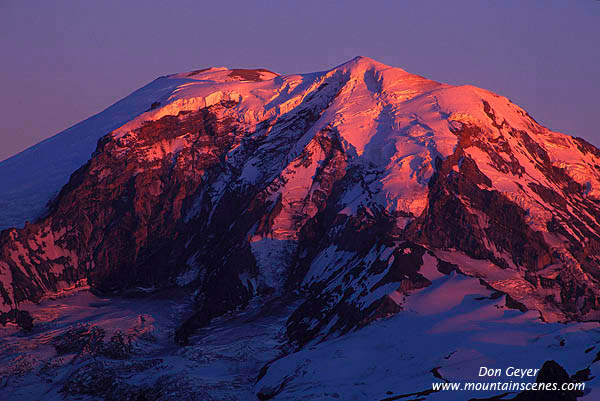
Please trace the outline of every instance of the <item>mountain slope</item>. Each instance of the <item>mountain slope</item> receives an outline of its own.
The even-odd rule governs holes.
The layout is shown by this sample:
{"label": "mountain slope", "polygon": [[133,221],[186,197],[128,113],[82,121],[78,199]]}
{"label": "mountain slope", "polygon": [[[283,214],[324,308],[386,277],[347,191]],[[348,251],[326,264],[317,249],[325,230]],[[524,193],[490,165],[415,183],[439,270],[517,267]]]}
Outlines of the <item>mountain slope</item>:
{"label": "mountain slope", "polygon": [[151,104],[155,106],[101,138],[90,160],[75,171],[41,219],[23,229],[6,229],[0,236],[0,290],[3,312],[74,286],[90,285],[101,293],[140,287],[189,286],[195,290],[196,312],[177,329],[176,340],[184,345],[193,331],[217,316],[246,305],[254,296],[299,292],[305,299],[288,320],[287,335],[290,343],[300,347],[313,339],[347,331],[403,309],[405,296],[432,283],[419,272],[422,266],[434,262],[443,274],[454,272],[479,278],[492,289],[507,295],[508,304],[523,310],[537,310],[546,321],[589,320],[598,318],[600,151],[585,141],[547,130],[504,97],[470,86],[456,87],[440,84],[360,56],[328,71],[283,77],[269,71],[214,68],[166,77]]}
{"label": "mountain slope", "polygon": [[60,190],[67,182],[71,173],[85,163],[95,149],[98,139],[149,109],[154,102],[166,99],[173,90],[191,80],[184,79],[168,79],[161,77],[99,113],[67,129],[62,132],[35,145],[18,154],[0,162],[0,187],[4,189],[0,194],[0,230],[12,227],[22,227],[26,221],[32,222],[42,214],[46,205]]}

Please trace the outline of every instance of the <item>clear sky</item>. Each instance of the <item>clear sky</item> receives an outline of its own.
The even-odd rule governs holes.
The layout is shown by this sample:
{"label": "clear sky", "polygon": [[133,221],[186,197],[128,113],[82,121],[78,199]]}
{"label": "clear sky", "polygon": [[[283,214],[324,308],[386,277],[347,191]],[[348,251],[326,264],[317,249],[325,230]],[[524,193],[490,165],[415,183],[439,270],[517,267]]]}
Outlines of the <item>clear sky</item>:
{"label": "clear sky", "polygon": [[213,66],[252,68],[263,67],[282,74],[325,70],[360,54],[438,81],[454,84],[473,84],[509,97],[549,128],[585,138],[598,146],[600,142],[599,116],[600,66],[600,1],[594,0],[508,0],[330,1],[324,0],[280,1],[121,1],[36,1],[0,0],[0,161],[96,113],[160,75]]}

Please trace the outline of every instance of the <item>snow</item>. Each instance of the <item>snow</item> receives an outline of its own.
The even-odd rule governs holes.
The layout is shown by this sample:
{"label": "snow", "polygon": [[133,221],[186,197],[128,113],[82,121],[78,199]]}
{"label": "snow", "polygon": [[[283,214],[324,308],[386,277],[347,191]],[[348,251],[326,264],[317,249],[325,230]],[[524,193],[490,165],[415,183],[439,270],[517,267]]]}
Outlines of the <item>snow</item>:
{"label": "snow", "polygon": [[[426,278],[431,281],[437,280],[438,279],[444,277],[443,273],[439,272],[438,267],[438,259],[430,254],[431,253],[426,252],[422,258],[423,263],[420,269],[419,268],[419,273]],[[412,252],[410,248],[406,248],[403,253],[407,254]]]}
{"label": "snow", "polygon": [[[270,234],[275,238],[282,240],[296,240],[298,228],[308,219],[312,217],[316,214],[317,210],[310,200],[314,192],[318,187],[314,180],[317,169],[322,163],[326,156],[317,142],[313,140],[305,148],[310,158],[310,163],[304,164],[303,161],[304,154],[299,156],[286,167],[275,181],[274,184],[277,188],[277,192],[285,195],[282,199],[282,209],[273,220],[273,224],[270,230]],[[271,198],[275,198],[272,193]]]}
{"label": "snow", "polygon": [[[274,122],[293,112],[304,104],[323,107],[324,111],[318,121],[307,131],[289,156],[290,163],[321,129],[326,128],[337,131],[353,163],[358,163],[379,172],[379,182],[374,189],[376,202],[391,211],[400,210],[419,215],[425,207],[427,199],[427,183],[434,171],[434,162],[437,157],[445,158],[454,152],[458,139],[449,129],[457,124],[472,123],[485,128],[483,134],[496,139],[500,134],[483,110],[482,101],[488,102],[496,115],[496,125],[505,121],[516,129],[527,130],[533,139],[549,150],[554,164],[563,167],[574,180],[589,188],[586,196],[597,197],[600,192],[600,173],[594,167],[599,162],[593,154],[582,155],[572,138],[540,127],[527,117],[524,111],[504,97],[469,85],[457,87],[438,83],[364,57],[358,57],[327,71],[307,74],[282,76],[265,71],[258,71],[259,80],[249,80],[227,68],[215,67],[198,72],[182,73],[159,78],[98,114],[23,152],[0,163],[0,187],[5,188],[0,195],[0,227],[22,226],[25,220],[34,220],[49,200],[67,180],[69,175],[89,158],[99,137],[111,132],[115,139],[129,135],[145,121],[156,120],[164,116],[211,106],[223,100],[238,102],[232,114],[248,132],[253,132],[260,122],[269,120]],[[524,194],[515,184],[517,178],[501,174],[491,167],[489,157],[472,147],[467,150],[498,189],[532,209],[533,214],[541,216],[531,223],[540,229],[549,218],[539,197],[527,190]],[[529,180],[551,186],[534,166],[521,145],[513,139],[511,145],[520,164],[524,166]],[[148,150],[148,158],[159,158],[188,146],[181,141]],[[252,185],[261,179],[263,171],[253,163],[247,163],[243,170],[242,178]],[[307,182],[297,184],[309,186],[310,174],[303,174],[297,177]],[[362,200],[356,199],[348,204],[353,211]],[[160,101],[160,106],[149,111],[149,105]]]}
{"label": "snow", "polygon": [[[142,298],[103,298],[84,291],[70,296],[47,300],[38,305],[25,306],[35,318],[37,330],[25,337],[13,327],[0,327],[0,378],[3,394],[10,394],[10,400],[25,401],[35,399],[54,400],[71,399],[98,400],[97,396],[84,394],[70,395],[60,391],[66,381],[91,362],[99,362],[123,368],[154,360],[155,365],[150,369],[138,371],[134,369],[123,375],[118,373],[119,379],[131,385],[150,386],[171,382],[175,385],[162,391],[172,391],[174,399],[216,399],[256,400],[253,388],[256,377],[263,365],[281,355],[285,321],[297,303],[281,303],[277,300],[267,299],[252,303],[246,310],[216,319],[192,338],[192,344],[186,348],[173,345],[173,330],[191,310],[188,294],[182,289],[177,296],[158,293]],[[106,331],[105,341],[118,330],[133,337],[134,353],[122,361],[99,356],[93,357],[71,353],[58,355],[52,345],[56,338],[80,324],[87,324]],[[49,369],[48,375],[43,374],[44,369]],[[25,362],[16,367],[19,361]]]}
{"label": "snow", "polygon": [[[334,95],[332,103],[319,105],[325,108],[321,117],[306,133],[290,156],[292,161],[317,132],[326,127],[338,133],[353,163],[369,166],[380,174],[375,189],[377,202],[390,211],[400,210],[419,215],[425,207],[427,200],[427,183],[433,174],[435,157],[445,158],[454,152],[458,139],[449,129],[457,124],[471,123],[484,128],[484,134],[494,139],[509,132],[499,132],[483,109],[483,100],[489,104],[496,116],[496,124],[506,122],[516,129],[526,130],[535,141],[548,150],[554,164],[565,169],[574,180],[588,188],[587,196],[598,197],[600,193],[600,174],[595,167],[600,160],[592,154],[583,155],[571,137],[549,131],[530,120],[522,109],[503,97],[469,85],[457,87],[441,84],[377,62],[366,57],[358,57],[327,71],[307,74],[282,76],[265,71],[258,71],[259,80],[249,80],[227,68],[215,67],[198,72],[182,73],[159,78],[98,114],[23,152],[0,163],[0,187],[5,188],[0,197],[0,228],[23,225],[24,221],[35,219],[49,200],[67,180],[69,175],[88,159],[99,137],[111,132],[116,139],[130,134],[144,122],[185,111],[209,107],[224,99],[238,102],[233,114],[249,133],[255,130],[260,121],[277,121],[305,103],[317,105]],[[534,228],[541,229],[550,217],[542,200],[524,185],[525,193],[514,184],[523,180],[553,187],[534,166],[533,161],[519,142],[512,137],[511,146],[520,164],[525,167],[525,179],[500,173],[491,166],[489,155],[471,146],[466,152],[477,160],[479,167],[492,181],[495,187],[532,211]],[[148,158],[160,158],[169,153],[176,153],[187,145],[179,138],[177,143],[166,143],[157,148],[148,149]],[[262,178],[262,172],[254,162],[244,165],[242,178],[252,185]],[[296,179],[299,185],[310,186],[310,174],[301,174]],[[357,198],[347,203],[353,212],[363,200]],[[296,196],[292,190],[289,201],[285,195],[284,200],[288,205]],[[160,106],[148,111],[153,102],[160,102]],[[296,171],[288,171],[285,176],[293,175]]]}
{"label": "snow", "polygon": [[14,156],[0,162],[0,230],[9,227],[22,227],[25,221],[32,221],[40,215],[46,204],[68,180],[70,175],[87,161],[95,149],[98,139],[131,120],[149,108],[151,104],[157,101],[164,102],[175,88],[191,80],[188,79],[169,79],[161,77],[114,104],[103,111],[65,130],[58,134],[37,144]]}
{"label": "snow", "polygon": [[453,309],[462,303],[466,295],[489,296],[490,291],[481,286],[477,281],[465,276],[452,272],[449,277],[442,279],[434,280],[433,284],[424,291],[418,291],[410,297],[405,305],[407,311],[413,311],[423,316],[440,314]]}
{"label": "snow", "polygon": [[193,281],[198,277],[200,273],[200,269],[197,267],[193,267],[188,270],[182,273],[176,278],[176,282],[178,286],[182,287],[186,285],[191,283]]}
{"label": "snow", "polygon": [[[431,372],[434,367],[448,381],[475,382],[497,380],[477,377],[480,366],[505,369],[510,366],[539,369],[545,360],[554,359],[572,374],[591,363],[597,352],[584,352],[596,343],[600,323],[543,324],[534,312],[523,313],[506,307],[504,297],[492,297],[492,291],[480,283],[479,279],[454,273],[445,276],[438,271],[435,257],[426,253],[420,273],[432,281],[432,285],[407,295],[403,312],[342,336],[328,339],[295,352],[285,352],[283,332],[286,320],[299,303],[262,298],[253,300],[248,308],[216,319],[191,338],[191,345],[183,348],[173,347],[171,338],[174,325],[188,314],[191,306],[185,293],[176,299],[158,294],[143,298],[101,298],[84,291],[69,296],[47,300],[38,305],[23,305],[36,319],[39,328],[29,336],[19,335],[14,327],[0,328],[0,372],[5,388],[14,400],[44,399],[57,400],[65,396],[58,393],[64,380],[87,364],[86,359],[64,354],[62,366],[51,344],[53,339],[80,322],[86,322],[113,333],[117,330],[134,335],[135,353],[125,364],[151,359],[160,361],[154,368],[122,377],[130,384],[152,385],[166,376],[178,384],[175,393],[183,400],[191,394],[205,394],[222,399],[253,400],[258,392],[281,388],[274,400],[319,400],[328,399],[361,400],[382,399],[431,389],[431,382],[438,382]],[[7,374],[19,355],[24,355],[33,367],[17,377]],[[422,395],[424,401],[455,401],[457,393],[449,391]],[[56,363],[49,381],[39,376],[39,369],[47,362]],[[501,392],[460,392],[461,399],[489,397]],[[598,378],[585,384],[590,392],[585,399],[594,400]],[[386,249],[370,252],[370,258],[379,258]],[[598,364],[593,364],[592,375],[598,377]],[[266,364],[265,375],[257,381],[258,374]],[[470,262],[473,268],[486,266]],[[330,328],[336,322],[335,318],[328,323]],[[523,382],[535,380],[525,377]]]}
{"label": "snow", "polygon": [[296,241],[265,238],[250,243],[252,253],[256,260],[259,271],[258,278],[258,283],[259,287],[266,287],[281,291],[284,285],[286,274],[293,261],[293,258],[297,245]]}
{"label": "snow", "polygon": [[525,271],[522,269],[503,269],[488,260],[480,260],[471,258],[461,252],[455,251],[435,250],[435,255],[442,260],[457,265],[461,271],[470,276],[482,279],[493,288],[499,291],[510,294],[513,298],[526,306],[529,310],[538,311],[543,317],[545,321],[554,322],[566,320],[564,315],[552,305],[548,304],[544,298],[548,295],[559,295],[552,293],[550,294],[541,289],[536,288],[524,278]]}
{"label": "snow", "polygon": [[[438,272],[431,286],[416,292],[407,298],[406,310],[341,337],[330,339],[279,359],[270,365],[265,376],[256,384],[255,390],[277,389],[283,382],[283,389],[273,400],[308,400],[335,399],[351,400],[382,399],[431,389],[431,383],[441,381],[433,376],[431,370],[435,367],[445,380],[461,382],[499,381],[497,379],[478,377],[479,367],[484,366],[505,369],[510,366],[539,369],[546,360],[555,360],[572,374],[590,364],[596,354],[583,352],[594,342],[600,327],[599,323],[569,324],[542,323],[535,312],[523,313],[506,308],[504,297],[492,299],[490,290],[480,284],[478,279],[455,274],[439,276]],[[430,401],[454,401],[459,393],[448,391],[421,395],[419,399]],[[461,399],[490,397],[502,392],[461,391]],[[585,384],[594,393],[595,380]],[[536,378],[526,377],[521,381],[530,382]],[[513,377],[503,379],[520,381]],[[431,272],[431,265],[424,270]]]}
{"label": "snow", "polygon": [[303,281],[303,285],[308,285],[311,283],[328,280],[336,267],[347,264],[355,255],[355,253],[346,251],[338,250],[336,245],[331,245],[317,255],[311,264],[309,270],[305,276]]}

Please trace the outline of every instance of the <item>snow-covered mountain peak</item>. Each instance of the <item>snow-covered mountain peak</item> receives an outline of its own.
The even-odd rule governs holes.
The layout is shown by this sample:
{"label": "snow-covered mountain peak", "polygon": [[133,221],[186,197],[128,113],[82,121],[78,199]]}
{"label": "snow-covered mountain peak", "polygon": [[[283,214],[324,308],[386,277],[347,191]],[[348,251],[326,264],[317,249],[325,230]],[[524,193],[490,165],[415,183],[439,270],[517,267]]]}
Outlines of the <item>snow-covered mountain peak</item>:
{"label": "snow-covered mountain peak", "polygon": [[[225,112],[240,123],[247,132],[254,132],[262,122],[272,124],[308,110],[319,110],[319,117],[305,134],[303,142],[309,142],[319,132],[325,129],[336,131],[351,162],[373,166],[382,176],[383,191],[378,192],[385,207],[391,210],[399,209],[418,215],[424,209],[427,182],[433,173],[435,157],[445,158],[453,153],[458,143],[457,129],[465,125],[478,126],[481,131],[478,138],[496,142],[501,134],[508,138],[508,128],[524,131],[543,148],[571,147],[550,156],[555,164],[568,164],[577,183],[590,186],[588,193],[594,194],[600,191],[596,182],[585,177],[589,172],[577,161],[579,153],[572,154],[573,145],[568,137],[553,133],[540,126],[523,110],[504,97],[470,85],[456,87],[435,82],[360,55],[325,72],[281,76],[265,69],[242,69],[215,67],[161,77],[127,101],[136,104],[133,116],[115,118],[112,113],[106,115],[112,124],[95,124],[99,129],[82,124],[90,154],[98,137],[107,133],[106,128],[125,119],[124,124],[111,131],[114,138],[128,137],[127,143],[135,142],[135,131],[145,123],[216,105],[226,100],[236,105]],[[24,157],[30,150],[0,164],[0,179],[5,166],[7,186],[12,188],[11,200],[19,196],[19,184],[12,182],[16,169],[31,170],[32,161]],[[59,190],[58,180],[40,179],[34,207],[29,208],[37,212],[49,198],[49,192]],[[78,161],[69,169],[73,171],[85,158],[81,151],[74,155],[66,151],[60,158]],[[65,139],[79,140],[79,131],[71,129],[60,135]],[[487,155],[479,155],[484,169],[489,164]],[[179,149],[171,144],[163,144],[168,148]],[[56,152],[48,151],[49,159]],[[50,148],[53,139],[43,149]],[[23,192],[30,186],[23,186]]]}
{"label": "snow-covered mountain peak", "polygon": [[155,102],[150,110],[114,132],[119,137],[129,130],[135,129],[144,121],[155,120],[168,115],[176,115],[182,111],[188,111],[210,106],[224,100],[237,102],[237,117],[251,125],[270,118],[277,118],[304,102],[309,94],[337,91],[348,94],[357,100],[362,97],[364,109],[371,106],[365,101],[368,97],[373,104],[377,103],[382,96],[394,103],[404,101],[441,85],[416,75],[410,74],[399,68],[391,67],[365,57],[357,57],[325,72],[281,76],[266,69],[231,69],[223,67],[214,67],[172,75],[162,78],[179,82],[173,91]]}
{"label": "snow-covered mountain peak", "polygon": [[[287,303],[284,348],[319,353],[323,344],[343,344],[321,340],[351,332],[346,339],[368,333],[369,339],[410,335],[420,345],[422,334],[455,333],[455,340],[436,350],[434,358],[410,357],[399,360],[425,360],[420,379],[428,387],[432,377],[471,357],[456,348],[486,340],[508,337],[547,353],[548,349],[573,351],[552,325],[542,330],[548,337],[540,343],[528,326],[547,321],[599,320],[600,312],[600,150],[581,139],[548,130],[507,98],[472,86],[447,86],[361,56],[331,69],[315,73],[280,76],[269,71],[217,67],[161,77],[104,112],[0,164],[0,206],[0,213],[19,211],[11,221],[22,219],[28,195],[40,207],[70,178],[36,222],[0,232],[0,321],[14,321],[26,328],[32,323],[18,310],[48,297],[92,286],[95,292],[147,291],[186,286],[194,295],[194,311],[184,317],[178,314],[174,340],[181,345],[197,341],[194,331],[235,310],[245,323],[232,329],[248,338],[247,324],[263,324],[243,310],[254,303],[272,311]],[[284,357],[262,368],[256,387],[260,399],[270,399],[295,387],[288,384],[304,375],[308,358]],[[528,322],[522,334],[512,327],[517,321]],[[315,370],[306,377],[325,377]],[[377,320],[394,315],[389,324]],[[139,318],[141,328],[152,321]]]}
{"label": "snow-covered mountain peak", "polygon": [[358,56],[350,60],[335,67],[328,71],[328,75],[333,75],[341,73],[345,75],[348,81],[362,81],[372,93],[388,93],[414,91],[424,92],[437,84],[433,81],[429,80],[418,75],[412,74],[400,68],[387,65],[367,57]]}
{"label": "snow-covered mountain peak", "polygon": [[392,69],[400,71],[405,71],[397,67],[393,67],[377,61],[371,58],[363,56],[357,56],[333,68],[332,70],[345,70],[352,71],[358,73],[363,72],[369,70],[374,70],[381,71],[389,69]]}
{"label": "snow-covered mountain peak", "polygon": [[[433,162],[437,156],[447,157],[456,145],[456,136],[450,131],[446,117],[436,110],[431,92],[447,86],[364,57],[358,57],[322,73],[280,76],[265,70],[232,70],[224,68],[213,68],[169,76],[165,79],[182,80],[179,85],[152,108],[113,132],[114,138],[125,138],[127,143],[134,143],[137,137],[136,131],[143,123],[215,105],[224,100],[236,104],[225,113],[242,124],[248,132],[256,131],[260,122],[284,120],[309,109],[320,109],[320,116],[306,133],[303,140],[310,141],[323,129],[336,132],[351,162],[370,166],[379,174],[383,174],[383,189],[380,193],[382,204],[390,210],[402,210],[418,215],[425,206],[427,181],[433,172]],[[158,152],[153,149],[148,152],[153,155]],[[237,79],[242,75],[247,79]]]}
{"label": "snow-covered mountain peak", "polygon": [[[128,267],[132,263],[151,264],[154,249],[149,244],[162,241],[177,252],[163,263],[177,263],[170,275],[189,267],[193,278],[201,271],[200,254],[217,260],[213,266],[221,266],[223,237],[238,240],[242,285],[250,293],[263,286],[281,288],[284,282],[278,278],[290,263],[301,240],[313,234],[330,240],[321,251],[323,259],[356,245],[335,230],[372,223],[390,230],[382,236],[398,236],[437,249],[457,249],[472,257],[491,260],[498,266],[523,272],[561,264],[567,266],[564,280],[589,289],[578,301],[580,317],[596,313],[589,300],[596,294],[591,283],[600,260],[593,252],[600,247],[597,200],[600,194],[600,151],[585,141],[547,130],[506,98],[476,87],[445,85],[361,56],[331,69],[310,74],[278,75],[266,70],[211,68],[162,77],[130,97],[130,113],[123,117],[117,104],[106,116],[112,123],[78,126],[58,137],[60,144],[85,133],[90,142],[104,135],[88,163],[71,167],[70,173],[80,167],[50,207],[49,215],[24,231],[14,230],[5,242],[11,268],[42,259],[39,249],[52,249],[52,255],[70,255],[57,261],[52,277],[27,290],[39,295],[88,274],[70,275],[85,260],[97,275],[94,280],[105,283],[122,272],[113,259]],[[34,164],[34,155],[22,155],[0,165],[0,177]],[[553,302],[529,296],[520,302],[531,308],[545,309],[546,316],[563,317]],[[21,288],[28,272],[15,274],[0,262],[6,288]],[[129,237],[133,248],[124,250],[112,245],[111,235]],[[197,231],[214,239],[215,254],[210,254]],[[51,163],[55,138],[40,146]],[[323,227],[335,226],[332,232],[310,233],[319,218]],[[183,226],[182,249],[168,243]],[[99,259],[88,250],[98,248],[107,253]],[[282,259],[274,271],[270,254]],[[68,234],[58,229],[51,237],[52,227],[70,227]],[[534,286],[531,276],[518,285]],[[246,265],[250,252],[256,267]],[[53,238],[42,245],[36,238]],[[39,177],[52,171],[37,169]],[[13,191],[13,199],[26,191]],[[324,272],[319,264],[315,275]]]}

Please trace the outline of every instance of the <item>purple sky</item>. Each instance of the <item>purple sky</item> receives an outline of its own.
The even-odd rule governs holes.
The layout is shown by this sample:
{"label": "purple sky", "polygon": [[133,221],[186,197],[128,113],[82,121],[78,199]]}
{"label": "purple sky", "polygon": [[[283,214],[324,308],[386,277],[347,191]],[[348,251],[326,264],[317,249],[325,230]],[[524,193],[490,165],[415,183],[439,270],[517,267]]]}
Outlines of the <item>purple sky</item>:
{"label": "purple sky", "polygon": [[600,146],[600,131],[597,124],[600,86],[600,0],[483,1],[321,1],[143,1],[32,1],[0,0],[0,161],[96,113],[160,75],[213,66],[242,67],[265,67],[281,74],[325,70],[360,54],[438,81],[454,84],[472,84],[504,95],[523,107],[540,122],[552,129],[583,137]]}

